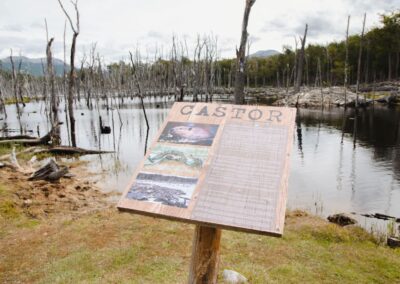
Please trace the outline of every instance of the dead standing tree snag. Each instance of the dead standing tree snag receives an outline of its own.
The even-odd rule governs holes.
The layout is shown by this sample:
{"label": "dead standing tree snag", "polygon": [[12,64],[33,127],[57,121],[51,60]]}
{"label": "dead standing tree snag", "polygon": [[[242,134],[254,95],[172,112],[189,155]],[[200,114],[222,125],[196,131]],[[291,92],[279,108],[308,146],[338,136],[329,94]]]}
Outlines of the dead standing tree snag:
{"label": "dead standing tree snag", "polygon": [[300,90],[301,85],[303,77],[303,71],[305,52],[305,46],[308,28],[308,24],[306,24],[303,38],[300,38],[301,42],[301,50],[300,50],[298,58],[297,73],[295,88],[295,93],[298,93]]}
{"label": "dead standing tree snag", "polygon": [[[45,18],[46,36],[46,40],[47,42],[46,47],[47,67],[46,78],[48,83],[50,87],[50,109],[51,107],[50,116],[50,120],[53,128],[59,124],[58,113],[58,103],[56,94],[55,89],[55,78],[52,57],[52,45],[54,38],[49,39],[48,34],[48,28],[46,19]],[[57,127],[52,133],[53,137],[52,138],[52,143],[55,145],[60,145],[61,141],[59,128]]]}
{"label": "dead standing tree snag", "polygon": [[75,63],[76,41],[80,31],[79,16],[79,11],[77,6],[78,4],[78,0],[74,1],[70,0],[73,6],[76,14],[76,27],[71,18],[65,9],[61,1],[62,0],[58,0],[59,3],[62,10],[66,16],[70,24],[73,34],[70,57],[70,68],[68,84],[68,97],[67,95],[68,103],[68,108],[70,125],[70,129],[72,146],[76,147],[75,123],[74,113],[73,106],[74,95],[75,75],[75,66],[74,68]]}
{"label": "dead standing tree snag", "polygon": [[348,49],[349,41],[349,31],[350,19],[350,15],[348,16],[346,33],[345,50],[345,57],[344,76],[344,91],[345,109],[347,106],[347,96],[348,78],[348,70],[349,52],[349,47]]}
{"label": "dead standing tree snag", "polygon": [[359,105],[359,94],[360,90],[359,90],[361,71],[362,52],[363,46],[364,36],[366,17],[366,13],[364,13],[363,24],[362,31],[360,39],[359,49],[358,60],[357,73],[356,92],[356,96],[355,107],[357,108]]}
{"label": "dead standing tree snag", "polygon": [[139,80],[137,74],[136,66],[135,66],[133,58],[132,52],[129,52],[132,66],[132,73],[134,80],[134,82],[138,90],[139,97],[141,101],[141,104],[145,120],[146,121],[147,131],[149,131],[149,124],[145,108],[143,98],[143,96]]}
{"label": "dead standing tree snag", "polygon": [[247,29],[249,18],[250,12],[252,7],[257,0],[246,0],[246,2],[243,20],[241,38],[239,50],[236,50],[237,59],[236,60],[236,67],[235,90],[235,104],[244,104],[244,89],[245,73],[244,75],[245,70],[246,50],[248,35]]}

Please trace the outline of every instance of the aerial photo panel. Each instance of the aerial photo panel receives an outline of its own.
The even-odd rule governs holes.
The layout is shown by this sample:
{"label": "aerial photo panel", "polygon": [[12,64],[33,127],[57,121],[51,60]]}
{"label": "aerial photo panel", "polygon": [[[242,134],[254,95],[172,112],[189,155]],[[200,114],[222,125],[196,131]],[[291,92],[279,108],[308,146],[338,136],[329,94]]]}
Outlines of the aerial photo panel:
{"label": "aerial photo panel", "polygon": [[144,201],[182,208],[187,208],[190,201],[198,180],[197,178],[183,177],[150,173],[140,172],[137,177],[135,182],[131,187],[126,196],[126,198],[140,201]]}
{"label": "aerial photo panel", "polygon": [[205,124],[186,122],[168,122],[162,133],[159,138],[158,142],[166,142],[178,144],[187,144],[205,146],[211,146],[216,135],[218,129],[218,125],[212,124]]}

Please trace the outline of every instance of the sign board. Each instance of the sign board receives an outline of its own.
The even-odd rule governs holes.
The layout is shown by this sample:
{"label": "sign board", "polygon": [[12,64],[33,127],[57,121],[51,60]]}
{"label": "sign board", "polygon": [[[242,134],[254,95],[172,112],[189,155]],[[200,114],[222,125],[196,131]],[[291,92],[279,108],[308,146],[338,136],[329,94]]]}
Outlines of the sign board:
{"label": "sign board", "polygon": [[285,216],[289,164],[292,145],[296,109],[290,108],[206,103],[185,103],[174,104],[165,122],[127,187],[118,205],[119,210],[203,225],[278,236],[282,236]]}

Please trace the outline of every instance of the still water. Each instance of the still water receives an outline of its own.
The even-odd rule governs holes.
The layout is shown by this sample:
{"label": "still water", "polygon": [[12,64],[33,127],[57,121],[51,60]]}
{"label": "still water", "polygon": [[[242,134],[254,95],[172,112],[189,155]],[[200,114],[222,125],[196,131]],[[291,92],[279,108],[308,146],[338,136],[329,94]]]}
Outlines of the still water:
{"label": "still water", "polygon": [[[356,218],[363,224],[375,224],[370,220],[359,215],[369,213],[382,213],[400,218],[400,110],[377,106],[357,111],[351,109],[347,110],[336,108],[320,110],[298,109],[295,134],[291,162],[288,208],[305,209],[323,216],[338,212],[357,213]],[[75,110],[78,146],[83,148],[109,150],[116,153],[81,157],[89,162],[92,171],[99,174],[94,177],[105,191],[123,191],[129,181],[134,170],[144,155],[147,136],[149,144],[154,138],[165,118],[172,103],[172,99],[151,97],[145,101],[150,127],[148,134],[142,110],[137,99],[109,100],[107,105],[105,101],[100,101],[93,110],[88,110],[84,101],[76,103]],[[33,131],[32,135],[43,135],[51,128],[46,117],[44,102],[30,102],[24,109],[20,125],[16,118],[14,105],[7,106],[8,118],[0,113],[0,129],[6,128],[13,130],[25,129]],[[64,110],[60,110],[60,120],[64,122],[61,129],[63,143],[68,146],[69,142]],[[102,115],[104,125],[108,125],[113,129],[110,135],[99,135],[99,115]]]}

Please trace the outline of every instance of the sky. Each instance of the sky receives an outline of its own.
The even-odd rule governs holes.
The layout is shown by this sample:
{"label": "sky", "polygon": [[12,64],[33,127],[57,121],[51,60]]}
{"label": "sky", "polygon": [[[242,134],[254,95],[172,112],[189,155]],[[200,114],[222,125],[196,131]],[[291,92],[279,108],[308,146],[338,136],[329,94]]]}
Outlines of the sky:
{"label": "sky", "polygon": [[[245,0],[79,0],[78,5],[80,16],[80,34],[77,41],[78,59],[89,52],[92,46],[96,43],[96,50],[105,62],[110,62],[127,59],[129,50],[140,49],[142,56],[152,57],[155,50],[162,50],[165,55],[171,46],[173,35],[182,40],[186,40],[190,53],[194,47],[197,36],[212,35],[218,40],[219,58],[230,58],[235,56],[235,48],[239,45]],[[278,1],[256,0],[251,12],[248,30],[251,42],[251,53],[259,50],[274,49],[281,52],[284,45],[294,46],[295,39],[304,33],[305,23],[309,25],[308,43],[327,43],[331,41],[344,39],[348,15],[351,15],[350,34],[361,33],[363,13],[367,13],[366,29],[379,25],[379,15],[400,8],[400,0],[282,0]],[[0,0],[0,59],[9,56],[11,47],[14,54],[36,58],[45,56],[46,38],[44,19],[47,20],[49,36],[55,38],[53,56],[63,59],[63,38],[65,18],[57,0]],[[75,15],[69,0],[62,0],[73,19]],[[71,27],[67,23],[67,51],[69,48],[72,36]]]}

